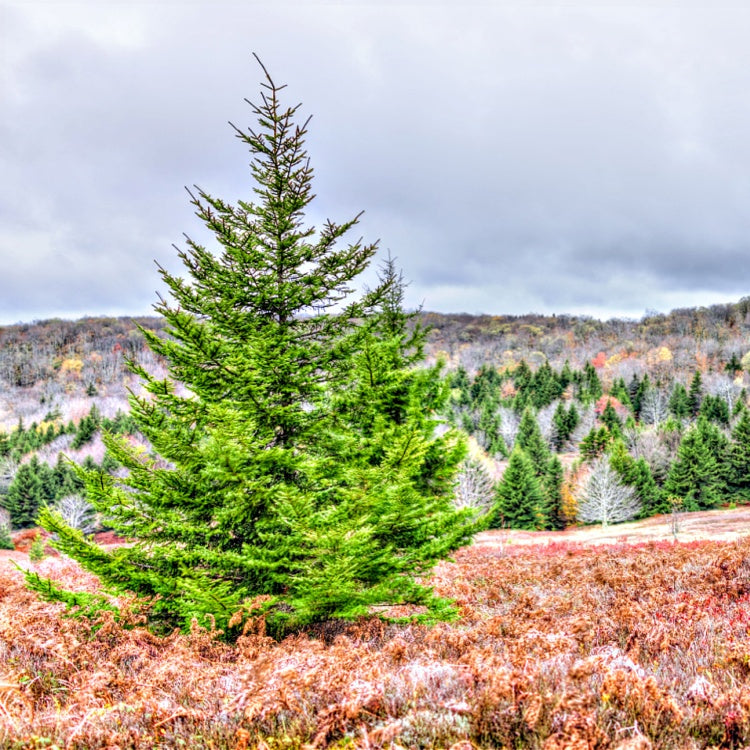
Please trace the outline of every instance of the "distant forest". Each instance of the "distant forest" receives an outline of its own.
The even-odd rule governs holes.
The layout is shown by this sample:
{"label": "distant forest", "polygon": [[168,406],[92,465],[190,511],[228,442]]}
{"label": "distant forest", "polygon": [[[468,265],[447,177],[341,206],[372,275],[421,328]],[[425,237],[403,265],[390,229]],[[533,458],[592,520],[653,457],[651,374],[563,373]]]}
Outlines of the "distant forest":
{"label": "distant forest", "polygon": [[[532,529],[559,529],[576,522],[607,522],[750,502],[750,296],[736,303],[675,310],[668,314],[650,314],[639,320],[599,320],[581,316],[479,316],[422,312],[412,322],[429,328],[426,351],[427,364],[444,361],[449,393],[442,421],[468,434],[470,452],[455,485],[455,503],[486,511],[490,526]],[[133,318],[87,318],[75,321],[49,320],[0,328],[0,526],[6,513],[11,527],[32,526],[39,508],[49,503],[59,508],[72,497],[75,517],[91,515],[77,478],[60,456],[109,473],[118,473],[119,465],[102,447],[101,430],[138,435],[128,412],[127,391],[139,392],[140,380],[128,371],[125,361],[133,359],[158,378],[166,375],[166,365],[147,347],[139,326],[166,336],[164,320],[156,317]]]}
{"label": "distant forest", "polygon": [[[444,358],[450,370],[462,366],[472,375],[483,365],[511,369],[523,360],[534,369],[545,361],[558,370],[567,360],[573,368],[602,358],[613,378],[636,372],[680,376],[698,369],[702,372],[721,372],[734,357],[740,359],[750,353],[750,295],[737,302],[706,307],[677,309],[667,314],[651,313],[638,320],[612,319],[604,322],[587,316],[559,315],[477,315],[422,312],[417,319],[430,328],[427,353],[428,359]],[[124,358],[150,356],[137,326],[160,332],[165,326],[161,317],[93,317],[72,321],[53,319],[0,327],[0,385],[25,388],[50,380],[64,383],[69,390],[118,383],[124,378]]]}

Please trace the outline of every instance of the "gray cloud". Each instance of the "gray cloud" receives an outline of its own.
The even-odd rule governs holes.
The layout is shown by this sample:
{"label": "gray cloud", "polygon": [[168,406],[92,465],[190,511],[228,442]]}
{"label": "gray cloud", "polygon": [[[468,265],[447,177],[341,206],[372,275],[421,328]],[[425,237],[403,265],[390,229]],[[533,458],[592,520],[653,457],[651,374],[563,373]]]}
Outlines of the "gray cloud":
{"label": "gray cloud", "polygon": [[243,98],[256,96],[260,74],[249,53],[258,52],[277,80],[288,82],[288,98],[313,115],[308,145],[317,175],[311,221],[342,220],[365,208],[360,232],[396,255],[411,283],[408,302],[443,311],[492,312],[582,312],[605,316],[735,299],[750,292],[750,149],[749,50],[750,10],[648,3],[626,7],[604,3],[450,7],[437,4],[141,4],[7,3],[0,8],[2,63],[0,127],[0,254],[0,322],[84,313],[146,313],[160,285],[152,259],[176,269],[173,244],[185,233],[203,238],[182,189],[193,182],[228,199],[249,196],[248,156],[232,137],[227,120],[244,127],[253,121]]}

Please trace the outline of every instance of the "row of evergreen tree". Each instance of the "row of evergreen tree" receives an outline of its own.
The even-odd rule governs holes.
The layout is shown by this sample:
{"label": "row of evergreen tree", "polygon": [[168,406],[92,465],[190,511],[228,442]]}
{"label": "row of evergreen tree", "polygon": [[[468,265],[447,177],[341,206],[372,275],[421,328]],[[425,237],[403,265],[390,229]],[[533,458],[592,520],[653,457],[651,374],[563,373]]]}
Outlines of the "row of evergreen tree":
{"label": "row of evergreen tree", "polygon": [[134,434],[138,431],[134,420],[128,413],[120,411],[112,418],[103,417],[94,403],[88,414],[81,418],[77,424],[71,420],[67,424],[60,421],[59,412],[50,412],[40,425],[33,421],[27,428],[21,417],[15,428],[8,433],[0,431],[0,458],[6,457],[19,462],[26,456],[44,447],[63,435],[72,435],[71,449],[78,450],[92,440],[97,432],[102,429],[115,434]]}

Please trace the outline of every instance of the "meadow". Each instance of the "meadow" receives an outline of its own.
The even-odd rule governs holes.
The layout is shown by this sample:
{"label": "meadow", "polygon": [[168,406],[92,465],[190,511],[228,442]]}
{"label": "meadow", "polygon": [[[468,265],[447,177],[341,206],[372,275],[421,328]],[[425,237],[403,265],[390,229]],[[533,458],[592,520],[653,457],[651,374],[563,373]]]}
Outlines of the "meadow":
{"label": "meadow", "polygon": [[263,621],[253,621],[235,646],[223,643],[217,634],[194,627],[193,633],[156,637],[135,621],[125,627],[106,618],[93,622],[62,617],[60,605],[40,602],[23,587],[21,573],[8,562],[35,568],[81,590],[94,590],[97,582],[71,561],[52,555],[33,565],[24,552],[4,552],[0,567],[0,745],[4,748],[269,748],[546,748],[740,748],[750,743],[750,537],[729,541],[665,541],[591,545],[573,541],[509,544],[502,532],[486,532],[480,541],[438,566],[431,581],[439,593],[454,598],[461,613],[458,621],[433,626],[388,624],[375,617],[355,623],[325,623],[276,643],[265,635]]}

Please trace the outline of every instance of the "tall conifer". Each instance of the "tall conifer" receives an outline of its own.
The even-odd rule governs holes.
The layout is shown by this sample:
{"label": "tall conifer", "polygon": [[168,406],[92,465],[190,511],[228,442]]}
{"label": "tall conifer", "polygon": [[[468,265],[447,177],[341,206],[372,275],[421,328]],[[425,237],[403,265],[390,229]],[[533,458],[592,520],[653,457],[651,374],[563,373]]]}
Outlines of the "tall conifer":
{"label": "tall conifer", "polygon": [[[312,199],[312,172],[304,146],[307,122],[298,123],[297,108],[281,105],[280,89],[267,74],[259,105],[251,105],[259,128],[235,133],[251,153],[255,198],[232,205],[197,188],[190,193],[197,214],[219,243],[216,255],[190,238],[180,255],[189,279],[160,271],[174,302],[162,299],[155,308],[167,320],[166,338],[144,330],[149,347],[168,363],[168,378],[158,379],[133,362],[132,368],[143,380],[147,394],[131,398],[132,416],[151,447],[148,452],[122,436],[104,435],[108,450],[129,472],[124,480],[93,471],[85,475],[88,498],[114,530],[134,540],[133,546],[102,550],[49,510],[42,513],[42,525],[59,536],[57,547],[96,574],[109,592],[131,592],[149,600],[151,622],[168,627],[213,621],[226,630],[250,614],[262,614],[275,635],[327,618],[350,618],[370,613],[374,605],[409,603],[425,605],[432,616],[446,615],[447,605],[416,579],[444,555],[469,540],[475,528],[470,511],[457,513],[450,502],[453,477],[463,456],[463,445],[452,431],[437,438],[435,413],[447,394],[437,370],[414,370],[421,353],[421,333],[409,334],[401,305],[403,283],[390,264],[377,288],[357,299],[350,286],[371,261],[376,246],[357,242],[340,248],[338,242],[356,225],[358,216],[339,225],[329,221],[318,231],[304,225],[304,214]],[[48,597],[79,603],[93,603],[30,574],[28,584]]]}

